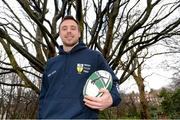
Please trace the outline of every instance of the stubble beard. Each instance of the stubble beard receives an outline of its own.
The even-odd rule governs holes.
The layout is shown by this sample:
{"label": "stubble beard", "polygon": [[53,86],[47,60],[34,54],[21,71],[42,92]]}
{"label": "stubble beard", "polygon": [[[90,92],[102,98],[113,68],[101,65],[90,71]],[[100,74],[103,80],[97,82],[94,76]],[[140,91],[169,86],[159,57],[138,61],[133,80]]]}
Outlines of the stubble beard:
{"label": "stubble beard", "polygon": [[71,42],[67,42],[63,41],[63,45],[67,47],[73,47],[80,41],[76,40],[78,41]]}

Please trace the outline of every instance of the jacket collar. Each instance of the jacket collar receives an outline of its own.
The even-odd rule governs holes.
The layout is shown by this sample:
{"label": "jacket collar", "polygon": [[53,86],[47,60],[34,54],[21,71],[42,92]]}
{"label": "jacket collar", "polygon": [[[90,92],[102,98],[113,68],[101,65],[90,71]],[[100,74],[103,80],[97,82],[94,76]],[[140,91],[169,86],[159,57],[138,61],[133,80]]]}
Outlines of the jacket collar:
{"label": "jacket collar", "polygon": [[62,44],[58,49],[59,49],[59,54],[70,54],[81,50],[87,48],[85,44],[81,41],[76,45],[76,46],[71,49],[71,51],[67,52],[64,51],[63,46]]}

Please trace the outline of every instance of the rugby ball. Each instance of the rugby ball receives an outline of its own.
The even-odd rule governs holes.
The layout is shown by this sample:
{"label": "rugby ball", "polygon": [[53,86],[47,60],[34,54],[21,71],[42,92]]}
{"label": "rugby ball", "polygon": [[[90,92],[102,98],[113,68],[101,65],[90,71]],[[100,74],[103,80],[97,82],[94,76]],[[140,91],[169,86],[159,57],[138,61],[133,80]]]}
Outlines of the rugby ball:
{"label": "rugby ball", "polygon": [[94,72],[89,76],[89,78],[87,80],[83,89],[83,93],[84,97],[86,95],[95,97],[99,97],[102,96],[102,93],[99,93],[99,91],[101,88],[105,88],[109,90],[110,91],[112,87],[112,78],[111,74],[107,71],[103,70],[99,70]]}

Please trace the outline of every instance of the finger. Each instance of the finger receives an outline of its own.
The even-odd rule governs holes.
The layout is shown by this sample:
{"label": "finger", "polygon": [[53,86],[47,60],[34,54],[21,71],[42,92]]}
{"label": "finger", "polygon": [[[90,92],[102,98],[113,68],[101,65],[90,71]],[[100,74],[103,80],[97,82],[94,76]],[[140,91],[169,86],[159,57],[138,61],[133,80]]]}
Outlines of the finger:
{"label": "finger", "polygon": [[85,96],[84,99],[86,99],[90,101],[99,102],[101,102],[102,101],[100,97],[87,96]]}
{"label": "finger", "polygon": [[97,99],[95,97],[86,95],[87,96],[83,96],[85,97],[83,98],[93,101]]}
{"label": "finger", "polygon": [[101,100],[102,101],[101,99],[96,99],[98,100],[94,99],[92,100],[84,98],[83,101],[88,104],[94,106],[101,106],[101,102],[102,104]]}
{"label": "finger", "polygon": [[94,101],[92,101],[88,99],[84,98],[85,105],[93,109],[98,109],[102,108],[102,106],[101,102],[97,102],[96,100]]}
{"label": "finger", "polygon": [[101,107],[92,105],[87,103],[85,103],[85,105],[93,109],[100,109],[98,110],[103,109]]}

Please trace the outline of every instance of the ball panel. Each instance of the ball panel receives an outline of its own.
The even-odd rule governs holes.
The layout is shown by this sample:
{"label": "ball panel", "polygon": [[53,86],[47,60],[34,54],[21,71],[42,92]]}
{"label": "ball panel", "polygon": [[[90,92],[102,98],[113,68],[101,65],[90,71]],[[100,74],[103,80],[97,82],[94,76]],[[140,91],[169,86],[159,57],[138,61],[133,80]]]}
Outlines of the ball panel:
{"label": "ball panel", "polygon": [[99,89],[96,85],[91,83],[91,80],[89,80],[89,84],[87,84],[86,91],[86,95],[88,95],[93,96],[98,94],[99,92],[98,93]]}
{"label": "ball panel", "polygon": [[112,87],[112,76],[109,76],[108,81],[106,85],[107,87],[106,88],[110,91]]}
{"label": "ball panel", "polygon": [[112,77],[110,73],[106,71],[102,70],[100,70],[99,69],[98,74],[100,74],[103,79],[104,80],[102,80],[105,85],[105,88],[108,88],[106,89],[111,90],[112,86]]}
{"label": "ball panel", "polygon": [[98,71],[97,71],[91,74],[87,81],[86,82],[86,83],[83,90],[83,95],[87,95],[99,97],[102,96],[102,93],[99,93],[99,89],[104,88],[108,89],[110,91],[112,87],[112,77],[110,73],[104,70],[100,70]]}
{"label": "ball panel", "polygon": [[100,75],[96,72],[92,74],[89,78],[91,82],[91,83],[88,84],[93,84],[96,85],[100,90],[100,88],[104,88],[105,86],[106,85],[102,83],[102,79]]}

